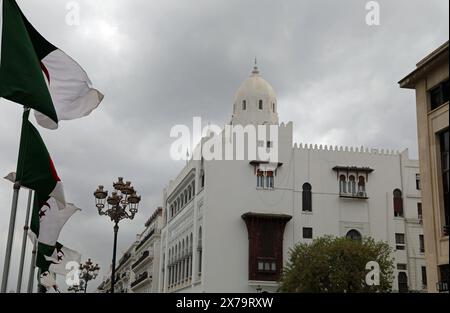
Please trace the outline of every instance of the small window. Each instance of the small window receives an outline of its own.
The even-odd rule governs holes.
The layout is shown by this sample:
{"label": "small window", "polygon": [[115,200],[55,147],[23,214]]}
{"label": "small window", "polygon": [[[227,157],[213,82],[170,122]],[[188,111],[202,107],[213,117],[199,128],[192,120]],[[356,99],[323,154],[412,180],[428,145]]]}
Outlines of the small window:
{"label": "small window", "polygon": [[272,148],[273,146],[273,142],[271,141],[267,141],[266,146],[268,148]]}
{"label": "small window", "polygon": [[312,212],[312,196],[311,191],[312,187],[311,186],[309,183],[304,183],[302,187],[302,211],[307,212]]}
{"label": "small window", "polygon": [[399,250],[405,250],[405,235],[402,233],[396,233],[395,236],[396,249]]}
{"label": "small window", "polygon": [[424,241],[424,237],[423,235],[419,235],[419,244],[420,252],[423,253],[425,252]]}
{"label": "small window", "polygon": [[201,187],[203,188],[205,185],[205,175],[203,171],[202,170],[201,177]]}
{"label": "small window", "polygon": [[424,288],[427,286],[427,276],[426,267],[424,266],[421,267],[421,272],[422,284]]}
{"label": "small window", "polygon": [[260,170],[258,170],[257,173],[257,187],[260,188],[264,188],[264,172]]}
{"label": "small window", "polygon": [[264,262],[263,261],[259,261],[258,264],[258,269],[259,271],[263,271],[264,269]]}
{"label": "small window", "polygon": [[438,134],[439,142],[440,166],[440,171],[441,173],[440,178],[442,185],[442,198],[443,205],[441,205],[441,215],[443,235],[448,237],[449,233],[450,216],[449,209],[449,200],[450,180],[449,161],[450,157],[449,150],[449,128],[443,131]]}
{"label": "small window", "polygon": [[398,263],[397,265],[397,269],[400,270],[407,270],[407,265],[402,263]]}
{"label": "small window", "polygon": [[339,183],[340,189],[340,194],[345,194],[347,193],[346,182],[346,176],[344,175],[340,175]]}
{"label": "small window", "polygon": [[356,185],[355,176],[351,175],[349,177],[348,189],[349,193],[351,193],[353,195],[357,194],[356,193]]}
{"label": "small window", "polygon": [[259,110],[262,110],[263,108],[263,100],[259,100],[258,104],[259,108]]}
{"label": "small window", "polygon": [[272,103],[272,110],[274,114],[276,111],[275,107],[275,103]]}
{"label": "small window", "polygon": [[408,278],[406,273],[404,272],[399,272],[398,275],[398,282],[399,292],[403,293],[404,292],[408,292]]}
{"label": "small window", "polygon": [[419,202],[417,204],[417,209],[418,219],[421,220],[422,220],[423,215],[422,214],[422,204],[423,203]]}
{"label": "small window", "polygon": [[267,183],[266,184],[267,188],[274,188],[274,180],[273,171],[267,171],[266,174],[266,179]]}
{"label": "small window", "polygon": [[403,202],[402,193],[400,189],[395,189],[393,192],[394,211],[394,216],[397,217],[402,217],[404,216],[403,207]]}
{"label": "small window", "polygon": [[416,190],[420,190],[420,174],[416,174],[415,179],[416,186]]}
{"label": "small window", "polygon": [[359,176],[358,179],[358,196],[365,196],[365,180],[364,176]]}
{"label": "small window", "polygon": [[314,238],[313,237],[313,229],[310,227],[303,227],[303,238],[310,239]]}
{"label": "small window", "polygon": [[242,110],[246,110],[246,106],[247,108],[246,104],[246,100],[242,100]]}
{"label": "small window", "polygon": [[448,102],[449,100],[449,95],[448,91],[449,87],[449,80],[446,80],[435,87],[429,91],[430,99],[430,109],[433,110]]}

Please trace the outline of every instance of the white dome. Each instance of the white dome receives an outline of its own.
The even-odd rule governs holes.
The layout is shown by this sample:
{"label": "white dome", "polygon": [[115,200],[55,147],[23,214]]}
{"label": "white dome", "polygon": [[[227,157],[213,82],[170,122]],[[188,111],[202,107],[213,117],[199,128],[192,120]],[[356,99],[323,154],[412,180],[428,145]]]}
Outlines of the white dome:
{"label": "white dome", "polygon": [[233,103],[233,107],[232,124],[243,124],[241,125],[252,124],[258,125],[265,124],[278,124],[277,104],[277,100],[275,92],[271,85],[266,80],[262,78],[256,65],[255,64],[251,76],[243,82],[237,91]]}

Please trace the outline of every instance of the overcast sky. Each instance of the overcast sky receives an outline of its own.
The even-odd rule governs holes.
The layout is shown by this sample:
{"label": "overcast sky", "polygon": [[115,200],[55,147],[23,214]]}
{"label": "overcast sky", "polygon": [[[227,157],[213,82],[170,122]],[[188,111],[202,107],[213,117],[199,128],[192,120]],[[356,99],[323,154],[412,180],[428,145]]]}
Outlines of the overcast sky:
{"label": "overcast sky", "polygon": [[[94,84],[105,96],[99,108],[86,118],[61,122],[58,130],[52,131],[39,128],[65,186],[66,198],[83,209],[71,218],[61,233],[60,242],[82,253],[83,260],[89,257],[101,263],[101,277],[108,272],[112,252],[113,224],[108,218],[97,215],[92,194],[98,184],[104,184],[110,191],[112,182],[119,175],[131,181],[142,196],[141,209],[134,220],[120,222],[118,252],[124,251],[144,228],[144,223],[161,202],[162,190],[184,165],[183,161],[173,161],[169,158],[170,128],[179,123],[191,125],[193,116],[201,116],[204,122],[223,125],[231,119],[233,94],[250,73],[255,55],[263,77],[274,87],[278,97],[280,121],[293,121],[295,142],[358,146],[402,150],[408,147],[411,158],[418,158],[414,91],[399,88],[397,82],[412,70],[421,58],[449,39],[449,0],[380,0],[380,26],[368,26],[365,22],[365,0],[328,1],[204,0],[130,0],[76,1],[80,8],[80,24],[72,27],[66,23],[66,4],[73,1],[49,0],[31,1],[17,0],[28,19],[44,37],[78,61],[88,73]],[[16,169],[22,107],[0,98],[0,176]],[[12,183],[0,179],[0,268],[3,268],[12,192]],[[21,190],[11,271],[8,290],[15,290],[27,191]],[[27,279],[30,253],[28,250],[25,275]],[[91,288],[101,283],[98,278]]]}

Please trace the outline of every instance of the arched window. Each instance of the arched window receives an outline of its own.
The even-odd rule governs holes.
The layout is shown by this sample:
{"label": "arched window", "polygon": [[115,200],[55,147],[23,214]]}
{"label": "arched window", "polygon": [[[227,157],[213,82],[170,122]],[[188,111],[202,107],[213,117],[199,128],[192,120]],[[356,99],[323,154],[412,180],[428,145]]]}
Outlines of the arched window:
{"label": "arched window", "polygon": [[339,183],[340,189],[340,194],[345,194],[347,193],[346,182],[346,176],[344,175],[340,175],[340,179]]}
{"label": "arched window", "polygon": [[259,108],[259,110],[262,110],[263,108],[263,100],[259,100],[258,104]]}
{"label": "arched window", "polygon": [[266,174],[266,182],[267,182],[266,184],[267,188],[274,188],[274,180],[273,171],[267,171]]}
{"label": "arched window", "polygon": [[311,185],[308,183],[304,183],[302,187],[302,211],[309,212],[313,211],[312,210],[312,202]]}
{"label": "arched window", "polygon": [[274,114],[276,112],[275,107],[275,103],[272,103],[272,108]]}
{"label": "arched window", "polygon": [[365,193],[365,180],[364,176],[359,176],[358,181],[358,192],[362,192]]}
{"label": "arched window", "polygon": [[242,100],[242,110],[246,110],[246,100]]}
{"label": "arched window", "polygon": [[198,243],[197,247],[198,253],[198,274],[201,275],[202,269],[202,227],[200,227],[198,233]]}
{"label": "arched window", "polygon": [[355,176],[351,175],[349,176],[348,191],[351,194],[356,194],[356,183]]}
{"label": "arched window", "polygon": [[258,170],[257,173],[257,187],[260,188],[264,188],[264,172],[260,170]]}
{"label": "arched window", "polygon": [[200,178],[201,182],[201,188],[203,188],[205,184],[205,174],[203,170],[202,170]]}
{"label": "arched window", "polygon": [[398,286],[399,292],[403,293],[404,292],[408,292],[408,278],[406,273],[404,272],[399,272],[398,275]]}
{"label": "arched window", "polygon": [[353,240],[360,241],[362,240],[362,236],[360,232],[354,229],[352,229],[346,233],[346,238]]}
{"label": "arched window", "polygon": [[393,198],[394,212],[394,216],[397,217],[402,217],[404,216],[403,205],[402,193],[400,189],[395,189],[393,192]]}

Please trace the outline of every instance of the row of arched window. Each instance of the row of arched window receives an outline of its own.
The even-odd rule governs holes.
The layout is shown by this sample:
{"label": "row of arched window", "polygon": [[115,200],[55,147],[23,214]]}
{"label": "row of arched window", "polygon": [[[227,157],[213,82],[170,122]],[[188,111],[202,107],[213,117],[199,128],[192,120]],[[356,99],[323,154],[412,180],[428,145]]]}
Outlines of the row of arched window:
{"label": "row of arched window", "polygon": [[[172,288],[185,283],[192,280],[193,264],[193,235],[191,231],[191,234],[180,240],[169,249],[168,258],[168,265],[167,269],[168,273],[168,288]],[[197,247],[199,270],[199,275],[201,272],[201,266],[202,240],[201,242],[202,234],[202,229],[200,226],[198,233],[198,242]]]}
{"label": "row of arched window", "polygon": [[264,188],[273,189],[274,187],[274,172],[272,171],[265,171],[257,170],[257,187],[260,188]]}
{"label": "row of arched window", "polygon": [[365,195],[366,190],[365,185],[365,177],[361,175],[361,176],[358,177],[358,181],[356,181],[356,176],[354,175],[349,175],[347,180],[347,175],[340,175],[339,180],[339,188],[340,194],[345,194],[356,195],[362,193],[362,195]]}
{"label": "row of arched window", "polygon": [[193,180],[178,196],[170,205],[170,218],[173,218],[177,213],[183,209],[186,204],[190,202],[190,200],[194,198],[195,192],[195,183]]}

